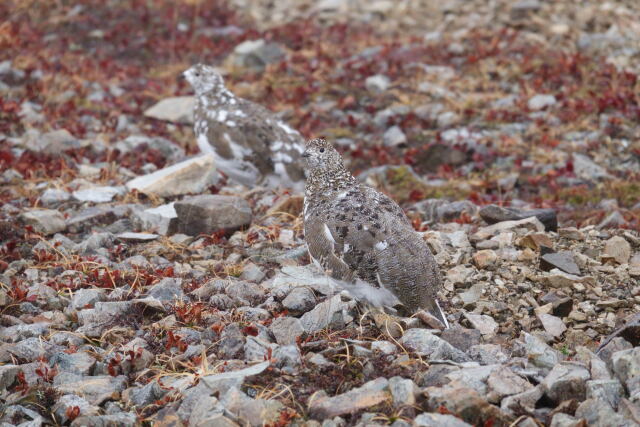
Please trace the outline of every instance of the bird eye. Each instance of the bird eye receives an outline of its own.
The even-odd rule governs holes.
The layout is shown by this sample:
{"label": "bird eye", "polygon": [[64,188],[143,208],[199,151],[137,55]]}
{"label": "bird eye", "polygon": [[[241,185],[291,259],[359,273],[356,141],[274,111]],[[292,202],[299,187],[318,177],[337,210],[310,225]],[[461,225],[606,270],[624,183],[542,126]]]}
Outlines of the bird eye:
{"label": "bird eye", "polygon": [[199,77],[200,75],[199,71],[198,73],[197,71],[195,74],[196,77]]}
{"label": "bird eye", "polygon": [[326,150],[324,148],[320,148],[319,151],[321,153],[322,153]]}

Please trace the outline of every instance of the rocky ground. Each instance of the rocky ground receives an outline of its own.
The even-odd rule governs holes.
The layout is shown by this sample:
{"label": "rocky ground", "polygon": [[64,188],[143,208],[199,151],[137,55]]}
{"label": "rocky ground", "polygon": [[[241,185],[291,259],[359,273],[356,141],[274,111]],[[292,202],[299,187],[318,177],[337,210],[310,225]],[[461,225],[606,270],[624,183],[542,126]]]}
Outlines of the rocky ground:
{"label": "rocky ground", "polygon": [[[348,425],[441,426],[631,426],[640,424],[640,137],[639,132],[640,12],[634,1],[450,1],[390,1],[252,2],[144,1],[12,2],[0,3],[0,347],[0,421],[5,425],[250,425],[327,427]],[[445,279],[441,299],[453,327],[441,332],[424,313],[381,322],[309,264],[301,229],[301,196],[281,190],[239,188],[217,172],[210,157],[195,157],[188,89],[176,76],[196,60],[219,65],[234,92],[268,106],[307,136],[325,135],[335,141],[361,179],[397,199],[432,248]]]}

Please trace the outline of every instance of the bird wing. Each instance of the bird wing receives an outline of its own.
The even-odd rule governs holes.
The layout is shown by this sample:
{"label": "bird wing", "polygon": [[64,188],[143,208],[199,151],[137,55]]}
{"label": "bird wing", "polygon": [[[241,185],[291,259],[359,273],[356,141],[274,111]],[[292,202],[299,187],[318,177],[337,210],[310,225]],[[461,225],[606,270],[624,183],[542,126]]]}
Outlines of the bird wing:
{"label": "bird wing", "polygon": [[321,231],[325,236],[325,250],[331,250],[331,259],[340,263],[349,273],[350,277],[337,277],[345,280],[356,277],[372,285],[391,290],[410,312],[425,307],[446,324],[446,320],[437,303],[437,290],[441,288],[441,279],[437,264],[426,243],[420,234],[415,231],[401,208],[387,196],[367,186],[361,186],[346,193],[344,197],[335,199],[332,204],[325,212],[337,212],[323,221],[321,230],[319,225],[315,234]]}

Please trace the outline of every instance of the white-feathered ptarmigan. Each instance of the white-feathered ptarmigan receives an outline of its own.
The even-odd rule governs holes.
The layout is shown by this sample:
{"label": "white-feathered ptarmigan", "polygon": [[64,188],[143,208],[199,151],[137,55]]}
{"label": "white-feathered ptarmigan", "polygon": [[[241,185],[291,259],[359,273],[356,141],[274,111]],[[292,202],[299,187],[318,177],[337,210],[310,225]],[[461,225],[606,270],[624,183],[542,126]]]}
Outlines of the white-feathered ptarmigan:
{"label": "white-feathered ptarmigan", "polygon": [[392,199],[370,187],[360,183],[345,167],[341,155],[325,140],[321,138],[308,141],[303,157],[307,176],[304,203],[304,233],[311,259],[335,279],[353,284],[353,291],[372,305],[393,307],[400,303],[409,313],[425,308],[447,328],[448,322],[437,300],[437,291],[443,286],[438,266],[425,241],[414,229],[403,211]]}
{"label": "white-feathered ptarmigan", "polygon": [[212,67],[197,63],[182,74],[193,88],[196,95],[196,102],[194,110],[194,129],[201,152],[213,154],[218,168],[233,180],[247,186],[261,185],[290,187],[302,190],[304,183],[304,174],[299,162],[300,155],[304,150],[304,140],[299,133],[277,118],[274,113],[264,107],[247,100],[237,97],[226,88],[222,76]]}

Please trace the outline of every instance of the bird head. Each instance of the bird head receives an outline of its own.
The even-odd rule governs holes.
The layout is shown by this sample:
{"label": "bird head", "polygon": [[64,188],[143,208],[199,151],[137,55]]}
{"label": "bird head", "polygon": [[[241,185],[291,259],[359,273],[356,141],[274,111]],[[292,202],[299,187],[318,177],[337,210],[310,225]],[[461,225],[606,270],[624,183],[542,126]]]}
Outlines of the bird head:
{"label": "bird head", "polygon": [[202,64],[196,64],[191,67],[182,73],[182,76],[190,83],[197,95],[213,91],[214,92],[218,92],[224,89],[224,81],[222,77],[213,67]]}
{"label": "bird head", "polygon": [[340,170],[344,169],[343,161],[341,156],[333,146],[323,138],[318,138],[307,141],[304,153],[301,155],[305,168],[308,172],[321,171],[327,171]]}

